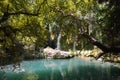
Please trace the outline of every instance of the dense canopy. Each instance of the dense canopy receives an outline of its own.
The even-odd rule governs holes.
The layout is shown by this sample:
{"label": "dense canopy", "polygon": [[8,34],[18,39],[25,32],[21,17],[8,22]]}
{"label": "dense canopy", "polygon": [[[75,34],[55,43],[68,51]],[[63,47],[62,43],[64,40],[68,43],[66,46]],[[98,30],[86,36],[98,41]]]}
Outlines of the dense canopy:
{"label": "dense canopy", "polygon": [[120,51],[120,20],[119,13],[120,15],[120,1],[118,0],[65,0],[0,0],[0,58],[1,60],[0,64],[2,65],[7,64],[8,60],[10,63],[22,61],[21,60],[24,55],[30,55],[28,51],[28,50],[32,50],[33,46],[35,50],[36,51],[42,48],[49,46],[53,48],[57,48],[58,38],[59,36],[61,45],[60,49],[64,50],[75,49],[79,50],[84,48],[85,49],[93,49],[94,45],[101,49],[102,53],[98,55],[97,59],[106,53],[118,54]]}

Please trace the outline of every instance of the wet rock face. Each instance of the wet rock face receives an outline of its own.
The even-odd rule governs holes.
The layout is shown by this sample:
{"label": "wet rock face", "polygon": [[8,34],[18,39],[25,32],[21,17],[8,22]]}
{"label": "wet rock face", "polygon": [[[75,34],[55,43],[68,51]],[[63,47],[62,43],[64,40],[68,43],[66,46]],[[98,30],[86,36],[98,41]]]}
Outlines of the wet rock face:
{"label": "wet rock face", "polygon": [[59,50],[50,48],[48,48],[50,47],[46,48],[42,51],[46,54],[46,58],[66,58],[66,57],[70,56],[70,52],[64,51]]}

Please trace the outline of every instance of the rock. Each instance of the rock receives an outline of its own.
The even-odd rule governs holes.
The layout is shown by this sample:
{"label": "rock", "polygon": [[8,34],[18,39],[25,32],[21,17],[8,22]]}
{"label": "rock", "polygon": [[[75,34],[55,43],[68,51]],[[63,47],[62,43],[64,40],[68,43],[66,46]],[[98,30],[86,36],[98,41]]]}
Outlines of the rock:
{"label": "rock", "polygon": [[69,56],[70,56],[70,52],[58,50],[57,49],[53,49],[49,47],[45,48],[43,51],[46,55],[46,57],[50,59],[51,58],[65,58]]}

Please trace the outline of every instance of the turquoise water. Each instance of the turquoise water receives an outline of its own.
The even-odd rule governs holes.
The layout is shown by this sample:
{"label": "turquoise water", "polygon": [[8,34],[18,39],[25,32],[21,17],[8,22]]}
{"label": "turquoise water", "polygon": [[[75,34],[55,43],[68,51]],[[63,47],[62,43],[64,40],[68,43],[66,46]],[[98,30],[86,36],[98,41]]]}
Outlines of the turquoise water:
{"label": "turquoise water", "polygon": [[[120,69],[118,68],[113,67],[110,63],[105,63],[94,61],[85,60],[79,59],[58,59],[48,60],[43,59],[43,60],[28,61],[24,61],[21,63],[21,67],[16,69],[13,72],[13,67],[12,69],[11,65],[6,66],[6,68],[2,71],[0,71],[0,80],[120,80]],[[4,71],[5,69],[5,73]]]}

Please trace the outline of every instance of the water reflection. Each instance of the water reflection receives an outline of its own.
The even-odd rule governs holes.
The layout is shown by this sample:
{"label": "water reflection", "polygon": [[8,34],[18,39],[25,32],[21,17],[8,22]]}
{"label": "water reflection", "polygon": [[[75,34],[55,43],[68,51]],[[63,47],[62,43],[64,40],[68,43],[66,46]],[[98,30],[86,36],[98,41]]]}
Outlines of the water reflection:
{"label": "water reflection", "polygon": [[[119,79],[120,73],[120,69],[114,68],[112,67],[110,63],[104,63],[95,61],[91,61],[79,59],[57,59],[55,60],[43,60],[29,61],[25,61],[20,64],[22,64],[20,68],[16,68],[14,72],[11,71],[12,68],[11,65],[7,66],[5,69],[6,73],[3,73],[3,71],[0,71],[0,80],[115,80],[115,79],[117,80],[117,76]],[[19,72],[16,72],[17,71]]]}

